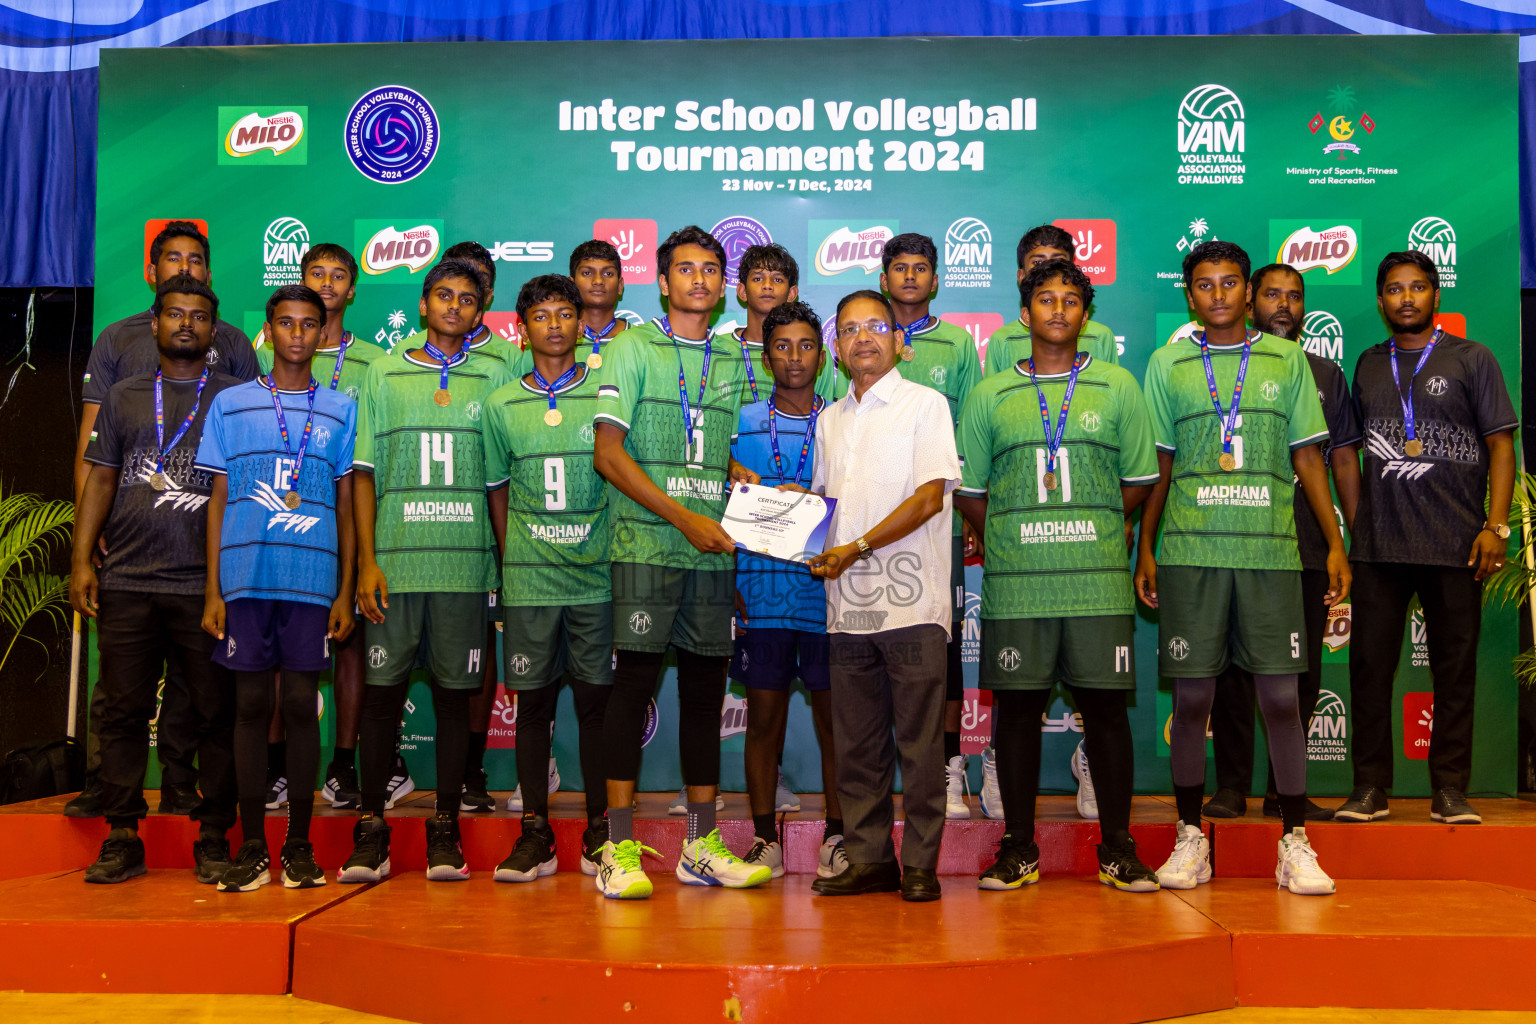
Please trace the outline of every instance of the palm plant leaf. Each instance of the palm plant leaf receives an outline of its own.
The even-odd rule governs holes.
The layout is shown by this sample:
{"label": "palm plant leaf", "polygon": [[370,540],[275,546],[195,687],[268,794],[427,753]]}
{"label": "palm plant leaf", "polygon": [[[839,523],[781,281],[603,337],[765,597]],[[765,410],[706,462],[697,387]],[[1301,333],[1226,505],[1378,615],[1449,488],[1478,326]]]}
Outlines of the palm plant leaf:
{"label": "palm plant leaf", "polygon": [[16,644],[23,637],[47,649],[47,645],[22,631],[36,616],[45,616],[58,628],[67,628],[68,577],[43,571],[56,546],[68,543],[74,518],[74,506],[71,502],[44,499],[36,494],[6,493],[0,485],[0,620],[11,634],[0,657],[0,670],[4,666]]}

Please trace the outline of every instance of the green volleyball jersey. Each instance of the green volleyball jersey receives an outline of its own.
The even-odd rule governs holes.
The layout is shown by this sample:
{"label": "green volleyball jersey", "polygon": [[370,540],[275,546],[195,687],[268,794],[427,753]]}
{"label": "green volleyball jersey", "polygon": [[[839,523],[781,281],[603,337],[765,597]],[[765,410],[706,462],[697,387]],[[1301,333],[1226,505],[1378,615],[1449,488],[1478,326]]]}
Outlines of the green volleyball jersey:
{"label": "green volleyball jersey", "polygon": [[[377,345],[354,337],[347,345],[341,374],[336,385],[338,391],[357,401],[366,382],[369,368],[373,362],[387,354]],[[330,386],[336,366],[336,356],[342,350],[338,348],[317,350],[313,360],[311,374],[323,389]],[[266,345],[256,350],[258,363],[263,373],[270,373],[273,361],[271,346]]]}
{"label": "green volleyball jersey", "polygon": [[[987,343],[985,372],[988,376],[1010,367],[1031,354],[1032,348],[1029,328],[1019,319],[1014,319],[993,333]],[[1093,320],[1087,320],[1080,331],[1079,350],[1086,351],[1101,363],[1119,364],[1118,344],[1110,328]]]}
{"label": "green volleyball jersey", "polygon": [[561,423],[552,427],[544,420],[549,410],[549,394],[521,378],[496,390],[485,402],[483,417],[487,488],[508,487],[506,543],[502,556],[502,603],[507,606],[550,606],[600,603],[611,600],[607,484],[593,467],[594,417],[597,403],[597,375],[582,369],[579,378],[554,394]]}
{"label": "green volleyball jersey", "polygon": [[[742,360],[730,357],[730,345],[711,340],[711,358],[701,411],[699,404],[705,341],[671,340],[656,321],[629,329],[603,348],[596,422],[613,424],[626,432],[625,449],[660,490],[689,510],[719,521],[725,510],[730,442],[736,429],[745,377]],[[682,569],[729,570],[734,564],[733,553],[699,553],[675,527],[617,490],[610,487],[611,561],[644,563]],[[686,430],[679,395],[680,361],[695,427]]]}
{"label": "green volleyball jersey", "polygon": [[1037,375],[1039,392],[1025,369],[991,375],[974,389],[963,410],[956,442],[962,462],[961,494],[988,497],[981,616],[992,619],[1117,615],[1133,613],[1133,594],[1125,541],[1121,486],[1153,485],[1158,480],[1158,467],[1146,402],[1130,372],[1090,357],[1080,370],[1057,456],[1055,489],[1046,488],[1048,446],[1037,395],[1044,393],[1052,431],[1056,429],[1070,374]]}
{"label": "green volleyball jersey", "polygon": [[[524,375],[532,369],[531,358],[518,347],[482,325],[480,332],[469,345],[470,352],[477,358],[488,358],[502,364],[513,377]],[[421,348],[426,339],[426,330],[422,329],[410,335],[395,347],[397,351],[417,350]],[[525,359],[529,360],[526,369],[519,372],[519,367]]]}
{"label": "green volleyball jersey", "polygon": [[[513,364],[515,377],[519,378],[524,377],[533,371],[533,355],[530,349],[519,349],[513,347],[515,357]],[[575,351],[575,362],[585,365],[591,351],[591,342],[584,336],[578,340]],[[604,353],[605,347],[612,339],[604,339],[599,351],[601,357]],[[595,368],[600,372],[601,367]]]}
{"label": "green volleyball jersey", "polygon": [[[914,333],[910,340],[914,358],[909,361],[898,358],[897,367],[904,379],[931,387],[943,394],[947,400],[953,422],[958,425],[961,410],[971,390],[982,378],[981,367],[974,340],[964,328],[938,319],[935,315],[928,326]],[[958,512],[953,515],[952,534],[958,536],[962,529],[962,518]]]}
{"label": "green volleyball jersey", "polygon": [[[1294,343],[1256,331],[1232,442],[1235,470],[1225,473],[1219,465],[1222,448],[1222,424],[1214,409],[1199,344],[1190,339],[1156,349],[1149,362],[1144,386],[1157,447],[1174,455],[1171,486],[1163,514],[1159,561],[1166,564],[1253,569],[1300,569],[1293,513],[1294,475],[1291,452],[1327,438],[1327,425],[1304,351]],[[1214,375],[1224,412],[1230,407],[1243,346],[1210,346]]]}
{"label": "green volleyball jersey", "polygon": [[435,360],[407,355],[403,342],[397,352],[379,357],[372,363],[359,403],[355,467],[373,472],[376,496],[375,555],[392,592],[468,592],[493,590],[499,579],[485,497],[485,459],[482,434],[483,406],[492,393],[511,380],[503,363],[473,356],[449,370],[449,405],[435,404],[441,371]]}
{"label": "green volleyball jersey", "polygon": [[[744,408],[767,398],[773,389],[772,374],[763,362],[763,344],[744,339],[744,328],[738,328],[733,331],[715,334],[717,344],[728,346],[734,357],[746,363],[750,359],[751,376],[747,374],[745,365],[742,372],[744,382],[739,404]],[[834,355],[830,349],[826,349],[826,357],[815,381],[814,393],[830,403],[846,394],[846,381],[839,388],[839,376]]]}

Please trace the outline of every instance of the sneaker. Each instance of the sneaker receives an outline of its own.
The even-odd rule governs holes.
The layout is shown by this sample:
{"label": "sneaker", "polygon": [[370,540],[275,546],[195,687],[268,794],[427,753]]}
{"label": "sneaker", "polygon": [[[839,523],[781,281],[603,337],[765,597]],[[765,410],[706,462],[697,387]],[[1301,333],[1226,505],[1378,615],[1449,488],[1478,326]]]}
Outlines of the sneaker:
{"label": "sneaker", "polygon": [[124,827],[111,829],[106,840],[102,843],[98,859],[85,870],[84,879],[87,883],[106,884],[115,884],[146,873],[144,844],[134,829]]}
{"label": "sneaker", "polygon": [[305,889],[318,887],[327,884],[325,874],[315,861],[313,843],[304,839],[287,839],[280,850],[280,862],[282,866],[282,883],[285,888],[294,889]]}
{"label": "sneaker", "polygon": [[[668,805],[668,815],[673,816],[684,816],[687,812],[686,807],[687,801],[686,786],[680,790],[678,796]],[[722,794],[717,791],[715,802],[715,808],[718,813],[725,810],[725,802]]]}
{"label": "sneaker", "polygon": [[770,878],[781,878],[785,873],[782,844],[777,841],[769,842],[757,837],[744,860],[747,865],[764,866],[770,868]]}
{"label": "sneaker", "polygon": [[[1241,791],[1230,788],[1219,788],[1202,807],[1202,817],[1216,819],[1231,819],[1243,817],[1246,813],[1247,801],[1246,797]],[[1278,817],[1278,803],[1276,814]]]}
{"label": "sneaker", "polygon": [[1452,788],[1443,788],[1435,791],[1432,799],[1430,816],[1432,820],[1449,824],[1480,824],[1482,819],[1469,803],[1462,791]]}
{"label": "sneaker", "polygon": [[730,888],[750,888],[766,883],[772,876],[771,868],[762,864],[750,864],[733,854],[725,845],[717,828],[706,835],[694,840],[683,847],[675,873],[679,881],[691,885],[716,886]]}
{"label": "sneaker", "polygon": [[187,816],[193,813],[201,803],[201,795],[194,787],[163,787],[157,813],[180,816]]}
{"label": "sneaker", "polygon": [[470,872],[462,854],[459,824],[457,819],[440,814],[426,820],[427,854],[426,878],[431,881],[461,881],[470,879]]}
{"label": "sneaker", "polygon": [[778,773],[775,794],[775,812],[799,812],[801,808],[801,802],[798,796],[786,785],[782,769]]}
{"label": "sneaker", "polygon": [[201,837],[193,842],[192,846],[196,881],[203,884],[215,884],[221,880],[231,864],[229,845],[226,837],[209,835]]}
{"label": "sneaker", "polygon": [[1390,813],[1385,792],[1378,787],[1370,785],[1355,786],[1350,796],[1334,813],[1334,820],[1350,822],[1367,822],[1387,818]]}
{"label": "sneaker", "polygon": [[487,777],[484,767],[475,767],[467,770],[461,794],[459,809],[464,812],[481,813],[492,813],[495,808],[495,799],[486,791]]}
{"label": "sneaker", "polygon": [[[553,794],[559,790],[561,779],[555,758],[551,756],[549,760],[548,773],[548,793]],[[520,814],[524,810],[520,781],[518,785],[508,797],[505,804],[506,810]]]}
{"label": "sneaker", "polygon": [[1096,795],[1091,777],[1084,743],[1080,740],[1070,760],[1071,771],[1078,783],[1078,790],[1076,796],[1076,808],[1080,817],[1087,820],[1097,820],[1099,816]]}
{"label": "sneaker", "polygon": [[556,841],[554,832],[546,821],[536,818],[531,820],[524,820],[521,833],[510,854],[494,871],[493,877],[496,882],[529,882],[555,873],[557,869]]}
{"label": "sneaker", "polygon": [[250,892],[268,884],[271,880],[269,872],[270,858],[266,843],[259,838],[243,842],[233,861],[218,883],[218,892]]}
{"label": "sneaker", "polygon": [[819,850],[817,874],[817,878],[831,878],[840,875],[848,868],[849,864],[844,845],[844,837],[840,834],[826,836]]}
{"label": "sneaker", "polygon": [[948,759],[945,765],[946,781],[945,818],[952,820],[964,820],[971,818],[971,811],[965,800],[967,780],[965,768],[966,759],[962,754]]}
{"label": "sneaker", "polygon": [[[1303,817],[1307,821],[1332,821],[1335,813],[1332,809],[1319,806],[1309,798],[1306,801]],[[1265,796],[1262,805],[1263,816],[1277,819],[1281,817],[1278,796],[1270,794]]]}
{"label": "sneaker", "polygon": [[600,849],[600,868],[593,882],[605,898],[629,900],[646,899],[652,895],[653,885],[641,866],[641,855],[647,852],[659,858],[659,853],[653,849],[631,840],[627,840],[616,844],[606,841]]}
{"label": "sneaker", "polygon": [[265,796],[265,806],[267,810],[275,810],[279,809],[288,802],[288,787],[285,775],[281,772],[276,772],[269,770],[267,790]]}
{"label": "sneaker", "polygon": [[353,826],[354,851],[338,871],[337,881],[341,883],[379,882],[390,875],[390,837],[392,830],[383,819],[372,815],[365,815]]}
{"label": "sneaker", "polygon": [[1284,836],[1278,843],[1277,864],[1275,874],[1277,885],[1287,887],[1293,894],[1310,895],[1326,895],[1335,893],[1335,883],[1318,865],[1316,852],[1310,845],[1304,828],[1295,828],[1292,833]]}
{"label": "sneaker", "polygon": [[588,828],[583,831],[580,864],[582,874],[589,876],[597,876],[601,866],[602,849],[608,840],[608,830],[606,820],[597,825]]}
{"label": "sneaker", "polygon": [[335,809],[358,809],[361,805],[361,792],[355,764],[343,766],[333,760],[327,767],[326,779],[321,791],[321,797],[329,801]]}
{"label": "sneaker", "polygon": [[1039,848],[1033,841],[1024,844],[1006,833],[999,842],[996,861],[979,877],[978,888],[983,890],[998,891],[1012,890],[1027,884],[1033,884],[1039,881]]}
{"label": "sneaker", "polygon": [[985,817],[994,820],[1002,820],[1004,816],[1004,809],[997,778],[996,755],[994,748],[988,747],[982,752],[982,764],[983,784],[980,796],[981,808]]}
{"label": "sneaker", "polygon": [[397,753],[391,771],[391,776],[387,784],[385,810],[393,809],[399,801],[414,792],[415,787],[403,758]]}
{"label": "sneaker", "polygon": [[95,818],[103,816],[102,803],[103,785],[99,777],[88,778],[84,789],[67,803],[62,811],[65,816],[80,818]]}
{"label": "sneaker", "polygon": [[1098,877],[1100,882],[1122,891],[1139,893],[1157,891],[1160,887],[1157,873],[1139,860],[1134,839],[1126,837],[1118,842],[1098,845],[1097,850],[1099,868]]}
{"label": "sneaker", "polygon": [[1194,889],[1199,884],[1207,883],[1212,879],[1211,852],[1210,844],[1198,824],[1192,825],[1179,821],[1177,825],[1177,841],[1174,849],[1167,861],[1156,872],[1157,881],[1163,889]]}

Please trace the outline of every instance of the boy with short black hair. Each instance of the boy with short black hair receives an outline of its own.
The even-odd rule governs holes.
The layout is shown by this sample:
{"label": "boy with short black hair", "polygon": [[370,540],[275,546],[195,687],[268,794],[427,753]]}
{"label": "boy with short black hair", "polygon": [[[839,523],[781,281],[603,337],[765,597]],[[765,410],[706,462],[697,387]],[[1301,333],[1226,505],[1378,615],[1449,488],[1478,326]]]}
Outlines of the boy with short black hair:
{"label": "boy with short black hair", "polygon": [[[985,374],[989,375],[1011,368],[1031,353],[1030,331],[1027,304],[1022,297],[1022,284],[1029,271],[1047,261],[1060,259],[1075,264],[1075,245],[1070,234],[1054,224],[1043,224],[1026,231],[1016,247],[1017,279],[1021,289],[1020,316],[994,332],[988,339]],[[1118,345],[1111,329],[1091,319],[1085,319],[1078,344],[1104,365],[1119,363]]]}

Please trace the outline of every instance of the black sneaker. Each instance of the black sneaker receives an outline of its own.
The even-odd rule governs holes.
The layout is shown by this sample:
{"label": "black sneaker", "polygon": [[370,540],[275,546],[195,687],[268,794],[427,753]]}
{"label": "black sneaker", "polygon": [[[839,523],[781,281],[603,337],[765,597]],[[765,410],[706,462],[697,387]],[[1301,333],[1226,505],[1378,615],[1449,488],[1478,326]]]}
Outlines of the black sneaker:
{"label": "black sneaker", "polygon": [[415,785],[409,774],[408,769],[402,757],[397,753],[391,771],[391,777],[387,783],[385,810],[394,808],[397,802],[414,791]]}
{"label": "black sneaker", "polygon": [[343,766],[333,760],[327,767],[326,780],[321,791],[321,797],[331,802],[334,809],[358,809],[362,803],[359,782],[355,764]]}
{"label": "black sneaker", "polygon": [[1227,788],[1219,788],[1202,808],[1201,815],[1206,818],[1226,819],[1243,817],[1246,812],[1246,797],[1238,790]]}
{"label": "black sneaker", "polygon": [[313,844],[307,839],[287,839],[280,852],[280,860],[283,868],[282,881],[285,888],[294,889],[305,889],[318,887],[327,884],[325,874],[315,861]]}
{"label": "black sneaker", "polygon": [[161,797],[157,813],[181,816],[188,816],[197,808],[201,801],[201,796],[194,787],[164,787],[161,791]]}
{"label": "black sneaker", "polygon": [[1449,824],[1481,824],[1481,817],[1468,802],[1463,792],[1453,788],[1443,788],[1435,791],[1432,799],[1430,816],[1432,820]]}
{"label": "black sneaker", "polygon": [[265,796],[265,809],[270,810],[275,810],[280,808],[288,802],[288,786],[286,778],[283,772],[269,769],[267,790]]}
{"label": "black sneaker", "polygon": [[80,818],[97,818],[102,816],[102,804],[103,786],[99,777],[87,778],[84,789],[67,803],[62,811],[65,816]]}
{"label": "black sneaker", "polygon": [[1381,788],[1369,785],[1362,785],[1354,788],[1349,797],[1334,813],[1334,820],[1348,822],[1368,822],[1388,817],[1390,813],[1386,794]]}
{"label": "black sneaker", "polygon": [[136,831],[130,828],[113,828],[103,843],[97,860],[86,869],[84,879],[87,883],[108,884],[118,883],[146,873],[145,848]]}
{"label": "black sneaker", "polygon": [[427,860],[426,878],[432,881],[457,881],[468,880],[470,873],[462,854],[458,819],[440,814],[426,820]]}
{"label": "black sneaker", "polygon": [[221,880],[231,865],[230,851],[227,839],[220,835],[205,835],[194,841],[193,848],[195,875],[197,882],[204,884],[215,884]]}
{"label": "black sneaker", "polygon": [[547,821],[538,818],[524,819],[521,834],[509,856],[496,868],[493,877],[497,882],[530,882],[557,872],[557,863],[555,834]]}
{"label": "black sneaker", "polygon": [[[1330,821],[1334,819],[1335,810],[1319,806],[1308,797],[1304,812],[1304,821]],[[1265,817],[1279,819],[1281,815],[1278,796],[1273,794],[1269,794],[1263,799],[1262,812]]]}
{"label": "black sneaker", "polygon": [[233,861],[218,883],[218,892],[251,892],[270,883],[270,857],[266,843],[261,838],[244,841],[237,852]]}
{"label": "black sneaker", "polygon": [[1117,842],[1098,845],[1097,852],[1099,867],[1098,877],[1100,882],[1122,891],[1135,892],[1152,892],[1160,888],[1156,872],[1141,862],[1137,854],[1135,840],[1127,836]]}
{"label": "black sneaker", "polygon": [[582,849],[580,863],[582,874],[589,876],[597,876],[601,867],[603,846],[607,843],[609,835],[606,819],[602,819],[599,823],[584,830],[582,837]]}
{"label": "black sneaker", "polygon": [[354,851],[338,872],[337,881],[343,883],[379,882],[390,875],[390,836],[392,830],[383,819],[372,815],[366,815],[355,824],[353,832]]}
{"label": "black sneaker", "polygon": [[1000,841],[997,858],[994,864],[980,875],[978,885],[980,889],[998,891],[1015,889],[1027,884],[1033,884],[1039,881],[1039,848],[1033,841],[1026,843],[1020,842],[1005,834]]}
{"label": "black sneaker", "polygon": [[495,810],[495,801],[487,791],[487,776],[483,767],[475,767],[467,770],[460,800],[460,808],[461,812],[489,813]]}

